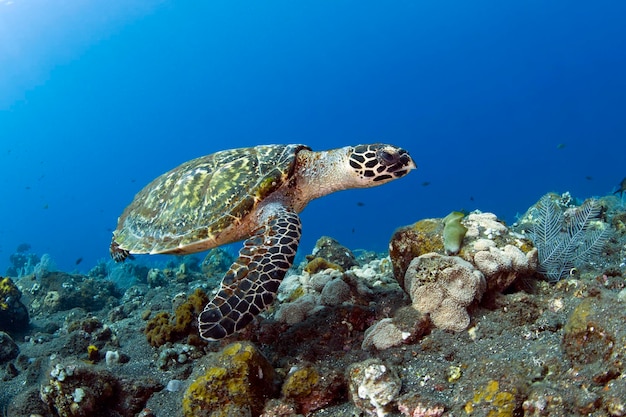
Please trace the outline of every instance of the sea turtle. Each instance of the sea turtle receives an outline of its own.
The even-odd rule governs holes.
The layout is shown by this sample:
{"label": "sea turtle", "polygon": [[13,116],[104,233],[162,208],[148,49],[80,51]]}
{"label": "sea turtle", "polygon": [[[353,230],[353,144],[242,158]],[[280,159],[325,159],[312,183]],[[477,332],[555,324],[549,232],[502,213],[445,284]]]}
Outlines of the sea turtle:
{"label": "sea turtle", "polygon": [[312,200],[338,190],[376,186],[404,176],[416,166],[406,150],[391,145],[379,143],[353,146],[318,152],[299,144],[271,145],[225,150],[189,161],[158,177],[141,190],[119,218],[110,248],[111,257],[120,262],[132,254],[189,254],[246,239],[237,259],[223,278],[219,292],[207,305],[198,318],[200,335],[206,340],[218,340],[242,329],[260,312],[273,302],[280,283],[293,262],[301,235],[301,226],[298,214]]}

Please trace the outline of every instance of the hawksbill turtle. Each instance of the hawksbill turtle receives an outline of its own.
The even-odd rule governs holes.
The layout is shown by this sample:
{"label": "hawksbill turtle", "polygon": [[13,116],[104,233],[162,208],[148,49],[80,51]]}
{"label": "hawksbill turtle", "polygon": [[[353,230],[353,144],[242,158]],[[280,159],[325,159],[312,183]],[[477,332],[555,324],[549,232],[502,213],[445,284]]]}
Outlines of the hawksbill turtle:
{"label": "hawksbill turtle", "polygon": [[391,145],[378,143],[345,147],[316,153],[303,144],[269,145],[226,150],[191,160],[158,177],[141,190],[119,218],[110,247],[110,254],[118,263],[132,254],[190,254],[245,239],[238,257],[223,278],[218,293],[206,306],[198,318],[199,333],[205,340],[219,340],[242,329],[274,301],[280,283],[293,262],[301,235],[301,223],[298,215],[311,200],[339,190],[376,186],[404,176],[417,166],[406,150]]}

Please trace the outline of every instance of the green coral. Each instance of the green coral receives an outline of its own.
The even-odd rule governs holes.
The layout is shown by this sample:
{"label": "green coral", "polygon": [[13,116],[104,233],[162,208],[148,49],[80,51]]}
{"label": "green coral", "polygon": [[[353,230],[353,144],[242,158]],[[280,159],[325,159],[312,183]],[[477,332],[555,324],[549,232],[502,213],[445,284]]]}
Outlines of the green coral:
{"label": "green coral", "polygon": [[447,255],[455,255],[460,251],[464,237],[468,229],[460,222],[465,216],[465,214],[461,212],[452,212],[443,219],[444,228],[443,231],[443,241],[444,249]]}
{"label": "green coral", "polygon": [[191,383],[183,398],[183,416],[188,417],[214,417],[223,415],[228,406],[231,412],[238,410],[249,410],[254,416],[261,413],[265,400],[273,394],[274,388],[274,370],[262,354],[250,342],[238,342],[227,346],[213,358],[206,368],[206,372]]}

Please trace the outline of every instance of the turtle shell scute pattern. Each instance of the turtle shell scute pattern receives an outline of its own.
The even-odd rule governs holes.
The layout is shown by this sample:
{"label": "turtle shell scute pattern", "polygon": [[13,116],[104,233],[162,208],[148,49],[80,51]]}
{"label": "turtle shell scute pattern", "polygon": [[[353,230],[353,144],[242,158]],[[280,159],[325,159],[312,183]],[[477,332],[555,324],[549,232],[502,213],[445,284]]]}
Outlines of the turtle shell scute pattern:
{"label": "turtle shell scute pattern", "polygon": [[249,215],[259,203],[281,186],[293,173],[297,151],[307,147],[301,145],[265,145],[255,147],[226,150],[191,160],[158,177],[141,190],[119,218],[113,241],[119,249],[133,253],[176,253],[188,246],[204,241],[213,240],[216,246],[230,242],[220,240],[220,232]]}

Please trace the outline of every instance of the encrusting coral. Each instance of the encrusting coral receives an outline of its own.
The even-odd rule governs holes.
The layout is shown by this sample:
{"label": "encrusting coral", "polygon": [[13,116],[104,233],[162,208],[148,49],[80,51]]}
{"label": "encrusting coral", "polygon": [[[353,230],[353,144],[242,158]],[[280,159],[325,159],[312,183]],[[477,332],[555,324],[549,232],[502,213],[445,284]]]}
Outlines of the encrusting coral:
{"label": "encrusting coral", "polygon": [[535,273],[537,266],[537,249],[533,247],[531,242],[520,235],[511,231],[491,213],[477,213],[469,214],[463,221],[468,230],[466,236],[464,248],[460,256],[473,264],[484,274],[487,285],[487,294],[492,295],[502,292],[520,278],[531,276]]}
{"label": "encrusting coral", "polygon": [[320,257],[316,257],[311,259],[305,267],[304,270],[310,274],[314,274],[318,272],[323,271],[330,268],[343,272],[344,268],[337,264]]}
{"label": "encrusting coral", "polygon": [[29,319],[28,310],[20,300],[22,294],[15,284],[10,278],[7,277],[0,280],[0,331],[4,330],[9,332],[16,331],[24,331],[28,325]]}
{"label": "encrusting coral", "polygon": [[537,250],[534,248],[526,253],[522,252],[518,247],[511,245],[507,245],[502,249],[491,245],[485,250],[478,251],[474,255],[474,264],[486,276],[488,291],[491,293],[503,291],[521,276],[529,276],[533,274],[537,267]]}
{"label": "encrusting coral", "polygon": [[[311,255],[307,255],[307,259],[310,261],[316,258],[321,258],[332,264],[337,265],[343,270],[347,270],[354,266],[359,265],[354,255],[351,250],[342,245],[336,240],[327,236],[322,236],[316,243]],[[320,268],[317,269],[319,272]]]}
{"label": "encrusting coral", "polygon": [[372,346],[379,350],[383,350],[391,347],[413,342],[421,337],[431,329],[432,325],[428,315],[418,311],[411,306],[406,306],[397,310],[392,318],[384,318],[368,328],[365,332],[361,348],[365,350]]}
{"label": "encrusting coral", "polygon": [[144,332],[149,343],[153,346],[158,347],[168,342],[173,342],[188,337],[188,342],[194,344],[201,343],[197,335],[197,331],[194,327],[198,314],[203,310],[204,306],[208,301],[208,297],[205,292],[200,289],[196,289],[194,293],[190,295],[186,301],[177,306],[173,319],[168,312],[160,312],[148,321]]}
{"label": "encrusting coral", "polygon": [[19,290],[10,278],[7,277],[0,280],[0,310],[8,310],[10,306],[15,300],[19,300],[21,294]]}
{"label": "encrusting coral", "polygon": [[155,392],[164,389],[161,384],[150,378],[121,378],[110,372],[81,364],[69,362],[70,363],[56,363],[49,373],[48,382],[41,385],[39,392],[41,399],[54,414],[63,417],[114,416],[127,417],[136,416],[145,405],[149,397]]}
{"label": "encrusting coral", "polygon": [[396,374],[394,370],[377,358],[372,358],[361,362],[352,364],[347,371],[348,386],[350,397],[355,406],[370,416],[382,417],[388,415],[390,406],[400,392],[402,383],[400,379]]}
{"label": "encrusting coral", "polygon": [[401,286],[407,268],[411,261],[416,257],[431,252],[444,253],[444,246],[442,234],[444,227],[443,222],[437,219],[423,219],[412,225],[402,227],[396,230],[392,236],[389,245],[389,253],[395,277]]}
{"label": "encrusting coral", "polygon": [[275,392],[274,377],[274,371],[271,365],[252,343],[246,342],[238,342],[229,345],[213,356],[209,357],[205,367],[206,371],[191,383],[184,396],[183,403],[183,414],[187,417],[206,417],[220,415],[259,415],[262,411],[264,402]]}

